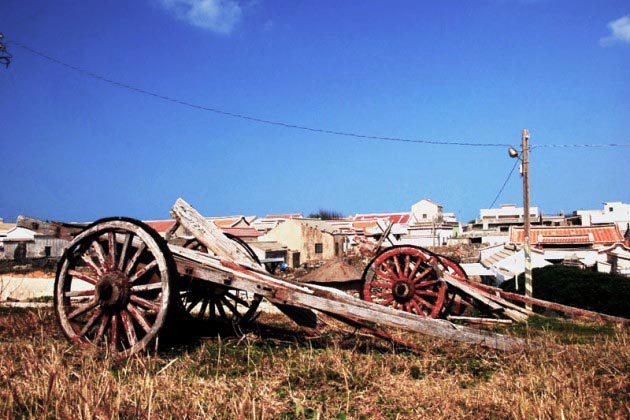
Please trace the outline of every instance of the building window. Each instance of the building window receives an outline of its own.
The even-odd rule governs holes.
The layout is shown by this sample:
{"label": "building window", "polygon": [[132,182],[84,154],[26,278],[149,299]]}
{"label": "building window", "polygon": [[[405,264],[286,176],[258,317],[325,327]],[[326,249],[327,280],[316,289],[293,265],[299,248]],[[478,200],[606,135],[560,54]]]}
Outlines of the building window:
{"label": "building window", "polygon": [[322,252],[323,254],[323,244],[321,243],[316,243],[315,246],[315,253],[321,254]]}
{"label": "building window", "polygon": [[51,255],[51,246],[45,246],[44,251],[46,257],[50,257]]}

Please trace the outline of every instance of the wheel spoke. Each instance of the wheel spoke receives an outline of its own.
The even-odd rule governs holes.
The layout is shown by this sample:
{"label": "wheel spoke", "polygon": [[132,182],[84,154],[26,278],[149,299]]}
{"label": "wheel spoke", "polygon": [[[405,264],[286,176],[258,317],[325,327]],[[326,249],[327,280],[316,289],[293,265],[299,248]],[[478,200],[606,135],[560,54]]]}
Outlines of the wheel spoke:
{"label": "wheel spoke", "polygon": [[435,285],[440,283],[441,280],[437,279],[433,280],[430,280],[424,281],[417,283],[416,281],[415,285],[416,289],[420,289]]}
{"label": "wheel spoke", "polygon": [[122,272],[124,270],[129,246],[133,238],[133,234],[129,233],[125,235],[125,239],[123,243],[122,249],[119,257],[118,266],[118,270]]}
{"label": "wheel spoke", "polygon": [[78,278],[79,279],[87,282],[93,285],[95,285],[99,282],[94,278],[86,274],[87,273],[80,272],[76,270],[70,269],[72,270],[68,270],[68,275],[74,278]]}
{"label": "wheel spoke", "polygon": [[222,305],[220,301],[218,301],[217,303],[216,301],[216,306],[220,315],[221,318],[225,320],[229,319],[228,318]]}
{"label": "wheel spoke", "polygon": [[186,308],[187,313],[188,312],[191,312],[194,307],[200,302],[201,302],[202,298],[198,296],[193,296],[190,300]]}
{"label": "wheel spoke", "polygon": [[104,272],[101,267],[95,264],[91,256],[86,253],[85,253],[81,255],[81,259],[98,275],[102,275]]}
{"label": "wheel spoke", "polygon": [[371,287],[369,288],[378,288],[390,290],[392,286],[392,283],[376,282],[370,282],[369,286]]}
{"label": "wheel spoke", "polygon": [[148,272],[154,268],[157,267],[158,263],[157,260],[153,260],[153,261],[145,266],[133,275],[129,280],[130,283],[133,283]]}
{"label": "wheel spoke", "polygon": [[146,247],[146,244],[143,242],[141,242],[132,258],[129,261],[126,266],[124,271],[125,275],[129,276],[129,275],[139,258],[142,253]]}
{"label": "wheel spoke", "polygon": [[77,297],[83,297],[94,296],[95,292],[93,288],[92,290],[71,291],[63,292],[63,296],[68,298]]}
{"label": "wheel spoke", "polygon": [[395,277],[393,277],[390,273],[382,271],[383,270],[377,269],[376,268],[375,272],[377,275],[379,277],[387,281],[393,282],[395,281]]}
{"label": "wheel spoke", "polygon": [[416,293],[417,295],[430,296],[436,297],[440,294],[438,292],[430,290],[417,290]]}
{"label": "wheel spoke", "polygon": [[115,351],[118,343],[118,334],[119,316],[115,314],[113,314],[111,318],[111,340],[110,345]]}
{"label": "wheel spoke", "polygon": [[137,307],[130,303],[128,303],[127,308],[128,311],[131,315],[147,334],[151,331],[151,326],[148,321]]}
{"label": "wheel spoke", "polygon": [[240,304],[248,308],[250,307],[250,303],[242,299],[234,294],[228,292],[227,291],[226,296],[228,296],[238,304]]}
{"label": "wheel spoke", "polygon": [[395,255],[391,257],[391,260],[393,260],[395,270],[398,277],[399,279],[402,275],[402,272],[398,258],[398,257],[399,256]]}
{"label": "wheel spoke", "polygon": [[101,317],[101,321],[99,327],[99,328],[95,337],[94,342],[96,344],[100,343],[104,336],[105,330],[110,319],[110,315],[105,314]]}
{"label": "wheel spoke", "polygon": [[133,346],[137,344],[137,338],[131,317],[128,311],[122,310],[120,313],[121,320],[126,337],[130,346]]}
{"label": "wheel spoke", "polygon": [[200,310],[198,314],[198,319],[203,319],[204,313],[205,313],[209,303],[210,299],[211,298],[205,298],[204,300],[203,298],[202,304]]}
{"label": "wheel spoke", "polygon": [[113,269],[116,265],[116,233],[113,231],[107,233],[108,245],[108,249],[107,262],[108,268]]}
{"label": "wheel spoke", "polygon": [[98,302],[95,300],[92,301],[79,307],[74,311],[67,316],[69,320],[71,320],[77,317],[98,306]]}
{"label": "wheel spoke", "polygon": [[411,305],[415,310],[418,315],[424,315],[424,313],[418,305],[415,300],[411,300],[410,303]]}
{"label": "wheel spoke", "polygon": [[239,317],[240,315],[236,307],[224,296],[221,300],[222,300],[223,304],[229,308],[232,313],[234,317]]}
{"label": "wheel spoke", "polygon": [[391,266],[391,262],[388,260],[381,265],[383,266],[385,271],[387,274],[385,277],[392,279],[397,279],[397,277],[393,270]]}
{"label": "wheel spoke", "polygon": [[159,312],[161,308],[161,302],[159,303],[152,302],[136,295],[131,295],[130,298],[131,301],[146,309],[148,309],[155,312]]}
{"label": "wheel spoke", "polygon": [[92,327],[103,313],[103,309],[99,308],[98,310],[94,311],[94,313],[86,323],[78,334],[81,337],[86,335],[87,333]]}
{"label": "wheel spoke", "polygon": [[135,285],[130,288],[131,292],[135,294],[138,293],[154,290],[161,289],[162,285],[160,281],[155,283],[151,283],[142,285]]}
{"label": "wheel spoke", "polygon": [[407,254],[405,256],[405,262],[403,272],[403,276],[406,278],[408,278],[410,266],[410,256],[411,255]]}
{"label": "wheel spoke", "polygon": [[416,283],[421,280],[433,270],[433,267],[427,267],[427,268],[414,278],[414,282]]}
{"label": "wheel spoke", "polygon": [[431,303],[417,295],[414,295],[413,298],[417,302],[429,308],[433,308],[435,305]]}
{"label": "wheel spoke", "polygon": [[95,253],[100,264],[102,268],[107,268],[107,264],[106,259],[103,248],[102,247],[98,240],[94,240],[91,245],[91,246]]}
{"label": "wheel spoke", "polygon": [[378,302],[379,304],[383,306],[387,306],[394,301],[394,297],[392,296],[389,297],[389,298],[382,302]]}

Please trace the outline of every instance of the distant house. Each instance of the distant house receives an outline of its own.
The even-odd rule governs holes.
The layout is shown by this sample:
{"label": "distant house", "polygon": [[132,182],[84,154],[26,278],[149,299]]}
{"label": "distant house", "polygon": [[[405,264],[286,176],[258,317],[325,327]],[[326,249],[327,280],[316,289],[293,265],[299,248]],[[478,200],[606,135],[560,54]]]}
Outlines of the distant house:
{"label": "distant house", "polygon": [[52,236],[39,234],[31,230],[17,226],[8,231],[6,235],[3,239],[3,247],[4,249],[3,258],[7,260],[13,260],[19,262],[30,259],[57,257],[61,256],[68,242],[67,240],[58,238]]}
{"label": "distant house", "polygon": [[[619,229],[615,224],[610,225],[590,226],[539,227],[531,227],[529,237],[531,246],[542,249],[551,248],[594,248],[612,245],[616,243],[623,243],[624,238]],[[514,226],[510,228],[509,237],[509,243],[519,245],[523,244],[525,239],[524,230],[523,226]]]}
{"label": "distant house", "polygon": [[0,219],[0,259],[4,259],[4,238],[6,238],[8,231],[16,227],[16,224],[10,223],[4,223],[3,219],[1,217]]}
{"label": "distant house", "polygon": [[[333,228],[328,222],[311,219],[289,219],[268,232],[259,239],[262,241],[275,241],[287,247],[294,255],[287,263],[291,267],[296,267],[304,263],[313,263],[327,260],[343,256],[344,248],[346,241],[346,235],[340,231]],[[299,257],[295,257],[295,253],[299,253]]]}
{"label": "distant house", "polygon": [[[630,249],[624,245],[624,237],[616,224],[594,226],[537,227],[531,227],[530,232],[530,242],[533,250],[542,254],[544,259],[554,264],[562,264],[605,272],[611,272],[625,274],[630,256]],[[522,247],[525,239],[523,227],[512,227],[510,231],[510,243],[517,246]]]}
{"label": "distant house", "polygon": [[569,221],[571,224],[583,226],[590,226],[606,224],[616,224],[623,233],[628,229],[630,229],[630,204],[619,202],[605,202],[602,210],[581,210],[575,211],[571,217],[569,217]]}
{"label": "distant house", "polygon": [[412,205],[411,210],[411,214],[414,218],[416,222],[420,223],[425,222],[432,222],[440,220],[443,220],[443,207],[429,199],[423,199],[418,202]]}
{"label": "distant house", "polygon": [[[472,243],[481,243],[490,245],[503,244],[509,242],[509,232],[511,227],[516,226],[523,226],[525,222],[525,213],[523,207],[518,207],[513,204],[503,204],[498,208],[480,209],[480,216],[472,222],[465,226],[464,231],[464,237],[469,238]],[[563,212],[556,214],[545,214],[536,207],[530,207],[530,226],[567,226],[567,221]]]}
{"label": "distant house", "polygon": [[258,218],[250,222],[250,226],[256,229],[261,232],[265,233],[275,228],[284,222],[291,219],[302,219],[303,215],[299,213],[291,213],[287,214],[270,214],[262,218]]}

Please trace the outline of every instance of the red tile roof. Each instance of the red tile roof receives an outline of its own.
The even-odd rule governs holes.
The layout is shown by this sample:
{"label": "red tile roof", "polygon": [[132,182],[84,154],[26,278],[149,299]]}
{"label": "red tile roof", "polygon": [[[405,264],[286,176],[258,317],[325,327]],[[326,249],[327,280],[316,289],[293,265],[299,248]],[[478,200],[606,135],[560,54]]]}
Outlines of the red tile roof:
{"label": "red tile roof", "polygon": [[410,217],[410,213],[391,213],[387,214],[363,214],[357,215],[352,219],[355,221],[365,221],[381,219],[386,219],[393,223],[397,223],[404,224],[408,223]]}
{"label": "red tile roof", "polygon": [[[602,225],[598,226],[578,226],[556,227],[530,227],[530,242],[532,245],[557,244],[564,244],[568,245],[575,244],[586,244],[591,243],[595,245],[614,244],[612,243],[623,242],[623,236],[616,225]],[[524,241],[524,228],[519,226],[514,226],[510,228],[510,243],[515,244],[522,244]]]}
{"label": "red tile roof", "polygon": [[231,234],[240,238],[256,238],[264,234],[253,228],[247,227],[245,228],[222,228],[223,232]]}
{"label": "red tile roof", "polygon": [[173,220],[156,220],[154,221],[144,221],[144,223],[148,225],[161,234],[165,233],[174,225],[175,221]]}

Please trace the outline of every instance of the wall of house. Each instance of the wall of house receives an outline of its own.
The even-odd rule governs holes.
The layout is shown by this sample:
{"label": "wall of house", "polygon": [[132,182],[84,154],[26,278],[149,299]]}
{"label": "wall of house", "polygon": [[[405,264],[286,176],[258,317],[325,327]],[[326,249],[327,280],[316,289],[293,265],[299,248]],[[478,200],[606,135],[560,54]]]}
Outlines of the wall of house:
{"label": "wall of house", "polygon": [[411,212],[417,220],[419,222],[431,221],[436,220],[441,216],[442,211],[441,206],[428,200],[422,200],[411,206]]}
{"label": "wall of house", "polygon": [[[300,264],[309,263],[331,259],[335,257],[335,239],[332,234],[325,232],[301,222],[294,220],[288,220],[270,231],[264,236],[264,240],[271,240],[276,241],[286,246],[292,251],[296,251],[300,253]],[[292,268],[293,264],[292,259],[288,258],[287,264]]]}
{"label": "wall of house", "polygon": [[23,247],[24,257],[27,259],[32,259],[49,257],[56,258],[60,257],[63,253],[68,243],[66,240],[50,237],[43,236],[41,237],[37,237],[31,241],[20,240],[20,241],[4,241],[4,259],[10,260],[14,260],[16,255],[16,251],[19,247]]}

